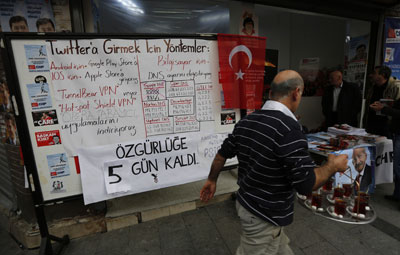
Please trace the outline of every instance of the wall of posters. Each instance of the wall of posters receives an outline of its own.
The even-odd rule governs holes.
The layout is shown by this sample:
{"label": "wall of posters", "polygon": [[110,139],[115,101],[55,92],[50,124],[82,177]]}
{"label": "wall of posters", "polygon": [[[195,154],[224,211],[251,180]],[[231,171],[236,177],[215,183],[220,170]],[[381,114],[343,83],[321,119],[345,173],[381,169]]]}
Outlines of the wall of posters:
{"label": "wall of posters", "polygon": [[383,64],[391,68],[392,72],[392,76],[397,77],[395,78],[400,79],[400,18],[389,17],[385,19],[384,41],[383,54],[384,58],[383,59]]}

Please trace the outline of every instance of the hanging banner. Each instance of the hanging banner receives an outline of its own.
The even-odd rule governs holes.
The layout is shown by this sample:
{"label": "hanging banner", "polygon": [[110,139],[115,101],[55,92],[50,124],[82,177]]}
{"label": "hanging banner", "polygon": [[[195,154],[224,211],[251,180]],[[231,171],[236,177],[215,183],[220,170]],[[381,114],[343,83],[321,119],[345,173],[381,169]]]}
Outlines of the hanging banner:
{"label": "hanging banner", "polygon": [[376,165],[375,172],[376,184],[388,183],[392,183],[393,181],[393,145],[392,140],[388,139],[384,140],[376,143]]}
{"label": "hanging banner", "polygon": [[226,108],[260,109],[262,105],[262,97],[264,77],[264,67],[265,57],[266,37],[243,36],[237,35],[218,34],[218,43],[220,74],[220,83],[222,83],[225,104],[221,107]]}
{"label": "hanging banner", "polygon": [[396,77],[398,80],[400,77],[400,19],[391,17],[385,19],[385,33],[384,50],[383,54],[384,58],[383,60],[383,64],[391,68],[392,72],[392,76]]}
{"label": "hanging banner", "polygon": [[207,178],[209,171],[209,167],[216,153],[220,146],[220,142],[226,137],[226,134],[196,134],[184,133],[184,134],[164,136],[156,136],[145,139],[132,140],[128,142],[88,148],[79,148],[79,162],[82,169],[81,175],[84,199],[85,204],[88,204],[104,200],[141,192],[158,189],[200,180]]}

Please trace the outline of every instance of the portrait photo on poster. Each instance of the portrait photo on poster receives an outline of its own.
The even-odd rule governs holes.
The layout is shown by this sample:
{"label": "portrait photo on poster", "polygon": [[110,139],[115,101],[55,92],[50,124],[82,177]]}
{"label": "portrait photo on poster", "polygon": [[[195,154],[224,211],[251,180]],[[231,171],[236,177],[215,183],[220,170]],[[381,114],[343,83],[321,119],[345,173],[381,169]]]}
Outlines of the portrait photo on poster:
{"label": "portrait photo on poster", "polygon": [[1,27],[3,32],[55,32],[55,27],[52,3],[50,3],[55,1],[23,1],[1,1],[0,4],[1,11],[0,14],[0,19]]}
{"label": "portrait photo on poster", "polygon": [[10,96],[10,92],[6,81],[5,76],[4,77],[0,77],[0,112],[11,112],[12,108]]}
{"label": "portrait photo on poster", "polygon": [[51,131],[35,132],[35,135],[38,147],[46,146],[57,145],[61,144],[61,142],[59,130],[53,130]]}
{"label": "portrait photo on poster", "polygon": [[335,173],[335,186],[341,186],[344,184],[352,184],[354,189],[364,192],[371,193],[374,191],[375,181],[375,162],[374,158],[375,152],[373,146],[362,146],[349,149],[343,150],[334,154],[348,154],[348,166],[347,170],[343,173]]}
{"label": "portrait photo on poster", "polygon": [[239,31],[240,31],[240,35],[257,36],[258,36],[258,17],[255,15],[253,10],[244,10],[242,15],[241,18],[240,26]]}
{"label": "portrait photo on poster", "polygon": [[3,139],[3,143],[14,145],[19,145],[19,141],[18,137],[17,128],[15,120],[14,115],[10,113],[3,113],[3,117],[5,126],[5,131],[3,136],[2,134]]}

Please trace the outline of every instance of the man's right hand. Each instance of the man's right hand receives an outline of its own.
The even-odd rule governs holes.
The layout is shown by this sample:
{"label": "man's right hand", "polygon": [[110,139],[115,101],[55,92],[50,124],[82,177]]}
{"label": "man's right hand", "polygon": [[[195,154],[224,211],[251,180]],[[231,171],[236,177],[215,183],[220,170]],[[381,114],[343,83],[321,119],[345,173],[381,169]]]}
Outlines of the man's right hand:
{"label": "man's right hand", "polygon": [[339,155],[329,154],[328,157],[328,163],[331,164],[332,168],[335,169],[335,172],[344,172],[348,168],[347,163],[348,165],[348,155],[344,154]]}

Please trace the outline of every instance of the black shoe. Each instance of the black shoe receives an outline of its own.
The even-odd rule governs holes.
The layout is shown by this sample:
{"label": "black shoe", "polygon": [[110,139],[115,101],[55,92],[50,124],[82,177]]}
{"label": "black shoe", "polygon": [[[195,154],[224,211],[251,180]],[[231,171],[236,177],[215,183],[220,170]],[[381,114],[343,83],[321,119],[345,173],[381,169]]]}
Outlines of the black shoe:
{"label": "black shoe", "polygon": [[393,201],[399,202],[400,200],[399,198],[397,198],[392,195],[384,195],[384,198],[388,200]]}

